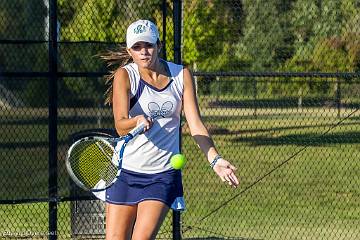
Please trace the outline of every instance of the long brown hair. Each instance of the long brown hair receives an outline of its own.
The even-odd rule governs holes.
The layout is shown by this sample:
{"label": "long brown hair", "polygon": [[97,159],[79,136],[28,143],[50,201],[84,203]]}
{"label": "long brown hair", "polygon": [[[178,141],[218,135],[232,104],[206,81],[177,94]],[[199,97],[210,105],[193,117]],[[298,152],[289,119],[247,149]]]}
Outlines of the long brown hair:
{"label": "long brown hair", "polygon": [[113,93],[113,84],[115,72],[120,68],[132,62],[133,62],[132,58],[128,53],[125,46],[120,46],[118,50],[107,50],[106,52],[98,54],[99,57],[103,60],[104,60],[107,66],[110,70],[109,69],[109,74],[105,75],[105,85],[107,85],[107,89],[104,95],[105,95],[105,105],[111,105],[112,101]]}

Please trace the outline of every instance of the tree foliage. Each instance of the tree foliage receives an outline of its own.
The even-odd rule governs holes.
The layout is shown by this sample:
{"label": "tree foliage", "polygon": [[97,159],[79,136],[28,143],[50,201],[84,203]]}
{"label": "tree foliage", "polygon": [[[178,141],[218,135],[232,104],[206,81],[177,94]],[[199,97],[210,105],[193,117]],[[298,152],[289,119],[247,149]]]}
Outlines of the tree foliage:
{"label": "tree foliage", "polygon": [[[17,72],[29,72],[34,71],[39,72],[48,70],[48,55],[47,44],[41,42],[47,40],[46,22],[47,12],[47,7],[43,1],[37,1],[34,5],[34,1],[22,0],[15,0],[11,1],[0,1],[0,40],[5,41],[0,44],[0,77],[2,71]],[[39,88],[33,89],[34,86],[46,86],[43,79],[23,79],[20,81],[1,81],[1,85],[12,91],[12,93],[24,102],[31,105],[35,102],[47,103],[48,98],[40,98],[45,94],[39,94]]]}
{"label": "tree foliage", "polygon": [[279,8],[277,1],[265,1],[258,0],[254,1],[245,1],[246,22],[244,30],[244,36],[242,40],[243,51],[239,53],[249,56],[251,64],[251,70],[256,71],[263,71],[269,69],[276,69],[283,60],[283,56],[287,56],[286,51],[288,51],[288,42],[291,41],[292,37],[287,35],[288,34],[286,21],[281,22],[281,19],[285,19],[288,11],[286,8]]}
{"label": "tree foliage", "polygon": [[[357,72],[360,68],[360,4],[358,0],[218,0],[183,0],[182,34],[182,51],[183,61],[197,71],[268,71],[301,72],[315,71],[322,72]],[[124,44],[126,28],[130,23],[138,19],[148,19],[154,21],[159,27],[161,38],[164,42],[163,54],[168,60],[172,60],[174,55],[173,39],[174,35],[174,24],[172,17],[173,2],[169,0],[84,0],[80,1],[66,0],[57,0],[60,32],[59,57],[59,71],[95,71],[104,70],[104,66],[94,55],[108,48],[116,48],[118,43]],[[0,38],[10,40],[45,40],[47,36],[47,25],[45,21],[47,14],[46,1],[12,0],[14,1],[0,1]],[[17,47],[2,44],[0,48],[0,66],[2,70],[47,71],[47,60],[46,44]],[[103,85],[102,80],[90,81],[65,78],[59,89],[75,96],[85,92],[91,97],[99,93],[98,89]],[[269,91],[282,92],[270,84]],[[162,10],[164,2],[167,12],[165,19]]]}
{"label": "tree foliage", "polygon": [[[126,0],[122,1],[116,0],[86,0],[82,1],[60,0],[59,2],[61,31],[60,32],[61,40],[74,42],[79,41],[90,41],[87,43],[83,43],[74,48],[72,46],[64,44],[64,52],[62,62],[67,63],[62,65],[64,72],[69,65],[71,69],[74,65],[76,70],[90,71],[99,70],[99,58],[93,57],[97,54],[106,50],[107,46],[100,50],[98,45],[90,43],[96,41],[114,43],[112,48],[116,48],[115,43],[125,44],[126,28],[132,22],[138,19],[149,19],[156,22],[161,20],[160,4],[163,2],[159,0],[147,1],[136,1]],[[103,88],[104,84],[102,79],[85,81],[79,81],[73,78],[67,78],[63,80],[69,92],[76,95],[89,93],[87,95],[98,99],[102,99],[102,92],[98,90]],[[86,44],[86,48],[82,47]]]}
{"label": "tree foliage", "polygon": [[[241,27],[243,23],[241,16],[242,3],[238,0],[229,2],[220,0],[208,1],[192,1],[184,1],[184,15],[183,23],[184,27],[183,34],[183,58],[186,63],[204,71],[224,70],[227,64],[233,60],[228,57],[229,54],[235,57],[232,48],[236,42],[232,40],[241,34]],[[235,4],[238,8],[233,8]]]}

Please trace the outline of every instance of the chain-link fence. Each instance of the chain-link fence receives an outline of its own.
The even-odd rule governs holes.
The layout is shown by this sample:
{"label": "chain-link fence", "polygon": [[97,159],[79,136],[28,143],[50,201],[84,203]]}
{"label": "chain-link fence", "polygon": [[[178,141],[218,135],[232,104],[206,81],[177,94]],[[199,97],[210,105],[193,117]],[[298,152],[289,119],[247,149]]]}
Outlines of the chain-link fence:
{"label": "chain-link fence", "polygon": [[288,0],[230,0],[186,0],[182,1],[160,0],[143,1],[93,0],[80,1],[60,0],[0,1],[0,136],[1,160],[0,217],[0,239],[75,239],[104,238],[104,205],[91,195],[76,188],[70,180],[64,166],[66,152],[74,133],[87,129],[114,128],[111,109],[103,105],[105,88],[103,78],[107,70],[96,54],[124,43],[126,26],[138,18],[152,19],[158,25],[164,46],[162,56],[167,60],[184,63],[193,71],[201,113],[220,153],[235,165],[241,182],[236,190],[221,183],[192,139],[185,117],[182,126],[182,150],[189,160],[183,174],[187,210],[179,216],[170,212],[158,235],[159,239],[183,238],[190,239],[360,239],[359,177],[360,101],[360,2],[356,0]]}

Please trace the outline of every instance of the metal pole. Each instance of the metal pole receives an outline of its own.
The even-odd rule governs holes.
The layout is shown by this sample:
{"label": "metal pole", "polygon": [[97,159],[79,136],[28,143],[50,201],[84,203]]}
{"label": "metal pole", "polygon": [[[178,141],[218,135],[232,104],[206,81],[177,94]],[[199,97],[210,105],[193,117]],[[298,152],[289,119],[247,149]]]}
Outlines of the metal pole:
{"label": "metal pole", "polygon": [[254,111],[253,115],[256,119],[257,117],[257,97],[258,93],[257,88],[257,79],[255,78],[253,78],[253,97]]}
{"label": "metal pole", "polygon": [[336,81],[336,99],[337,113],[337,117],[341,118],[341,83],[339,78],[337,78]]}
{"label": "metal pole", "polygon": [[162,42],[162,49],[163,57],[166,61],[167,60],[166,43],[166,37],[167,19],[167,5],[166,0],[163,0],[162,5],[162,29],[163,33]]}
{"label": "metal pole", "polygon": [[173,0],[173,10],[174,32],[174,61],[176,64],[180,64],[182,63],[181,54],[181,45],[182,17],[182,1],[180,0]]}
{"label": "metal pole", "polygon": [[[181,54],[181,45],[182,23],[182,1],[180,0],[173,0],[173,11],[174,33],[174,61],[177,65],[182,63]],[[180,240],[182,239],[181,234],[181,216],[179,211],[173,211],[173,219],[172,217],[173,225],[173,239],[176,240]],[[180,150],[181,148],[182,143],[181,133],[180,136]],[[180,128],[180,134],[181,132],[181,126]]]}
{"label": "metal pole", "polygon": [[48,107],[49,115],[49,121],[48,123],[49,131],[48,135],[49,141],[48,178],[48,187],[49,207],[49,218],[48,222],[49,226],[49,240],[56,240],[57,238],[57,176],[57,70],[58,58],[57,31],[57,0],[49,0],[49,37],[48,41],[49,65],[48,89],[49,97],[48,99],[49,103]]}

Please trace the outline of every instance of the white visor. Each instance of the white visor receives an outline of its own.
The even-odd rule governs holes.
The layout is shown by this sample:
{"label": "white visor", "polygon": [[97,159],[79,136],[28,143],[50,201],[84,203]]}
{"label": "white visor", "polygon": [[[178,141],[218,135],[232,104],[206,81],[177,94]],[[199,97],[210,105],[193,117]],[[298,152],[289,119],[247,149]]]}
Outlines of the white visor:
{"label": "white visor", "polygon": [[146,20],[138,20],[130,25],[127,30],[126,39],[127,48],[131,48],[136,42],[140,42],[141,41],[151,43],[151,44],[155,44],[159,38],[159,35],[158,30],[155,24],[150,21]]}

